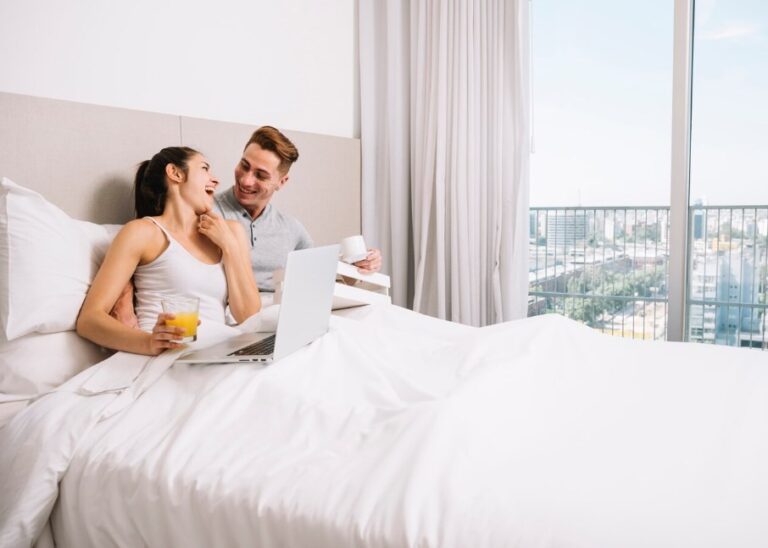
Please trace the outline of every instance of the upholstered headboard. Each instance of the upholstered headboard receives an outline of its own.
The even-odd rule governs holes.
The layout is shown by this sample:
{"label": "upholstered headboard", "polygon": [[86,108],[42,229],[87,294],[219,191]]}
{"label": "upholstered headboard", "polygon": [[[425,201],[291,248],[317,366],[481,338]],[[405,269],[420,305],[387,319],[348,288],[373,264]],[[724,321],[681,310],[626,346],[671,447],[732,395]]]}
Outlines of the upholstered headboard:
{"label": "upholstered headboard", "polygon": [[[132,217],[132,197],[131,186],[136,164],[166,146],[184,144],[199,150],[208,157],[224,188],[230,187],[233,182],[233,171],[248,138],[256,126],[183,117],[4,93],[0,93],[0,176],[6,176],[21,185],[38,191],[73,217],[99,223],[123,223]],[[274,197],[274,203],[282,210],[295,216],[304,223],[317,244],[334,243],[346,236],[360,233],[360,140],[290,131],[284,131],[299,149],[300,158],[292,168],[289,183]]]}

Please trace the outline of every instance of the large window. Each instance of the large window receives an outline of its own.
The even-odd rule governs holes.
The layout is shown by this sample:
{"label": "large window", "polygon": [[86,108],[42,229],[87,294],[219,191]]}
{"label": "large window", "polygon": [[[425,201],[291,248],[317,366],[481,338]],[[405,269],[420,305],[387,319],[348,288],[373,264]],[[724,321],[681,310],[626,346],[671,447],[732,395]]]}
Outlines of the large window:
{"label": "large window", "polygon": [[[768,3],[756,0],[706,1],[665,0],[636,3],[598,1],[532,0],[532,39],[534,152],[531,163],[530,276],[529,315],[557,311],[613,335],[651,339],[671,338],[667,328],[671,317],[685,320],[674,338],[751,347],[766,347],[766,277],[768,273],[768,184],[765,158],[768,154],[768,109],[761,108],[768,91],[768,16]],[[681,6],[693,12],[693,80],[686,66],[674,65],[686,78],[673,78],[673,59],[680,59],[680,21]],[[673,97],[684,96],[692,85],[692,110],[685,113],[691,124],[691,134],[673,142]],[[690,151],[690,193],[686,162],[683,177],[676,177],[671,152],[678,146]],[[669,202],[681,188],[690,196],[690,204]],[[686,280],[679,299],[670,299],[675,280]],[[686,220],[671,230],[670,219]]]}
{"label": "large window", "polygon": [[670,189],[670,122],[672,99],[673,10],[670,0],[638,3],[598,1],[533,0],[532,7],[532,39],[534,152],[531,162],[531,233],[529,314],[557,311],[611,334],[641,338],[665,338],[667,309],[668,223]]}
{"label": "large window", "polygon": [[768,4],[763,0],[699,1],[695,4],[691,147],[688,315],[688,338],[694,341],[752,347],[764,346],[766,341],[766,284],[768,271],[768,111],[764,106],[768,93]]}

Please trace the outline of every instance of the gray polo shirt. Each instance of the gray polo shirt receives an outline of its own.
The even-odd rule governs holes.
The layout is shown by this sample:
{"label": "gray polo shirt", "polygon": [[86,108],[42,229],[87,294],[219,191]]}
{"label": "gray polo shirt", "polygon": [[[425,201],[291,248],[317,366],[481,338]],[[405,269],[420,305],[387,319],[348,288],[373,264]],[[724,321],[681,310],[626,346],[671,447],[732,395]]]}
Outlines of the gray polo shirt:
{"label": "gray polo shirt", "polygon": [[248,213],[236,200],[233,189],[231,188],[215,196],[214,200],[218,211],[224,219],[239,220],[251,245],[251,263],[258,286],[261,291],[274,292],[272,277],[275,270],[284,268],[288,253],[294,250],[312,247],[313,243],[304,226],[296,219],[280,212],[270,203],[258,218],[252,220]]}

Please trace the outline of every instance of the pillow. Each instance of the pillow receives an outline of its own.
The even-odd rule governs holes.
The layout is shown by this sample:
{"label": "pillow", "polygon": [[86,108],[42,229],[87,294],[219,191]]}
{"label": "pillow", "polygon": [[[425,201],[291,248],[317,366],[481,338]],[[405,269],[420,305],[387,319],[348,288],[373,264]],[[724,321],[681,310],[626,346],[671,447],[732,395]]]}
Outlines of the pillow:
{"label": "pillow", "polygon": [[105,226],[73,219],[38,193],[16,184],[4,177],[0,183],[0,322],[5,340],[10,341],[32,332],[49,333],[72,330],[86,293],[110,243],[113,231]]}
{"label": "pillow", "polygon": [[37,395],[57,387],[84,369],[107,358],[111,352],[107,351],[79,336],[72,330],[53,334],[42,334],[34,333],[0,344],[0,393],[8,395]]}

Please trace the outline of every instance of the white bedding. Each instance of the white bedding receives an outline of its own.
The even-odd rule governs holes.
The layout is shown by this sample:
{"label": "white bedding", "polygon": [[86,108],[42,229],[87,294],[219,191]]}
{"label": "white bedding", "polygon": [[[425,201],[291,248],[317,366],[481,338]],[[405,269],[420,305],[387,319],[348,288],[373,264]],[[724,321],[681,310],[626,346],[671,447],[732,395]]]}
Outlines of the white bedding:
{"label": "white bedding", "polygon": [[[15,462],[36,461],[24,492],[56,496],[50,480],[63,474],[60,497],[51,517],[57,546],[433,546],[612,547],[714,546],[764,547],[768,545],[768,361],[762,352],[682,344],[639,342],[605,336],[558,316],[544,316],[477,330],[426,318],[393,306],[358,311],[358,321],[335,317],[329,335],[272,366],[173,366],[163,374],[161,364],[123,396],[59,394],[39,400],[0,432],[0,444],[15,432],[28,442],[14,448]],[[41,528],[51,507],[40,503],[21,505],[25,519]],[[3,546],[26,537],[18,527],[0,531]],[[0,469],[1,481],[20,483],[11,470]],[[93,420],[107,404],[109,419]],[[0,509],[0,528],[6,515],[7,503]],[[91,380],[92,391],[109,388]],[[54,407],[66,404],[66,416]],[[67,443],[50,443],[52,436]]]}

